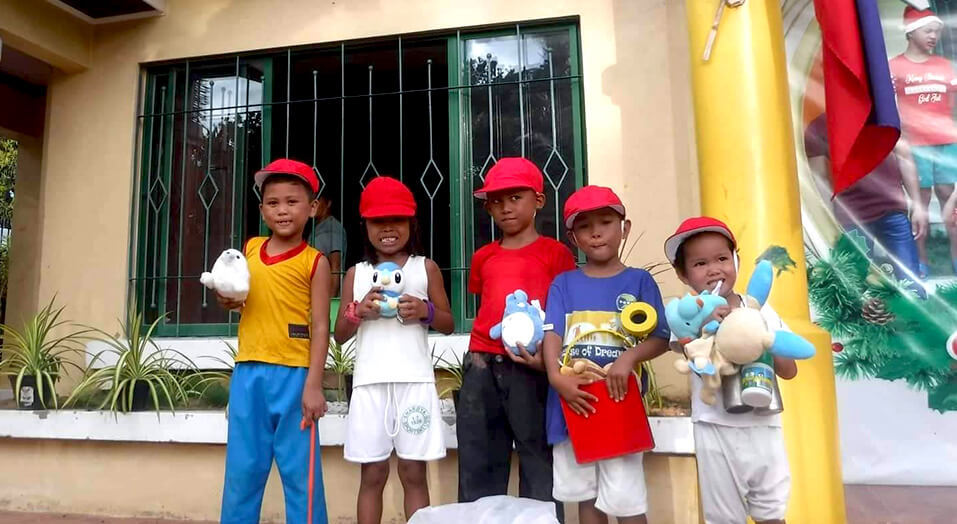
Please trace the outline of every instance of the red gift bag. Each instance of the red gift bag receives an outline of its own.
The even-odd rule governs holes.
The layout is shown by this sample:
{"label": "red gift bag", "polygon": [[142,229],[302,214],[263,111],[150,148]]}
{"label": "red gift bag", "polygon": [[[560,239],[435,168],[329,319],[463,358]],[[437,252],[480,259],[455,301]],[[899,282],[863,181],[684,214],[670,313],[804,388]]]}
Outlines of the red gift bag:
{"label": "red gift bag", "polygon": [[628,381],[628,393],[621,402],[616,402],[610,397],[605,380],[582,386],[579,388],[598,397],[598,402],[594,404],[596,411],[586,418],[573,412],[562,398],[562,407],[576,459],[578,463],[587,463],[653,449],[655,445],[636,379],[633,374]]}
{"label": "red gift bag", "polygon": [[[586,418],[573,412],[561,398],[562,409],[577,462],[582,464],[629,454],[652,450],[655,446],[636,376],[633,374],[629,377],[627,393],[621,402],[615,402],[609,395],[606,381],[602,380],[589,384],[580,386],[580,389],[594,395],[599,399],[594,405],[596,411]],[[569,363],[571,348],[580,340],[589,335],[599,332],[607,333],[620,338],[628,344],[635,344],[634,340],[617,331],[605,329],[595,329],[580,334],[571,342],[566,345],[562,361],[563,366]],[[650,322],[652,329],[658,319],[651,317]],[[642,373],[644,369],[638,368],[637,372]]]}

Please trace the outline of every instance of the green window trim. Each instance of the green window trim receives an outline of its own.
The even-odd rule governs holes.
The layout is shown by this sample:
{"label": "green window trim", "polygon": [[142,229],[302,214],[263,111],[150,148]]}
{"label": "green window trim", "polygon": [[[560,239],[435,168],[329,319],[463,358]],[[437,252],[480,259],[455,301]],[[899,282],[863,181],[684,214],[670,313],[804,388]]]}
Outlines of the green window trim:
{"label": "green window trim", "polygon": [[[240,149],[248,153],[247,134],[240,131],[239,78],[247,78],[244,118],[258,112],[261,116],[260,166],[269,162],[273,148],[278,105],[288,115],[292,105],[304,102],[319,104],[339,98],[342,113],[349,98],[372,98],[398,95],[400,127],[403,119],[403,97],[427,92],[446,96],[432,96],[432,103],[444,100],[448,103],[448,164],[446,176],[449,196],[449,265],[442,270],[448,277],[449,296],[458,334],[470,332],[477,299],[467,291],[469,261],[477,246],[473,215],[483,211],[471,194],[473,181],[473,129],[472,90],[497,88],[517,84],[519,112],[526,109],[521,96],[534,84],[550,82],[553,130],[556,110],[555,83],[566,82],[571,101],[571,121],[562,130],[571,133],[571,163],[575,188],[585,185],[587,168],[578,22],[568,20],[530,25],[514,24],[496,29],[476,31],[466,30],[420,38],[444,38],[447,57],[447,87],[402,90],[402,37],[395,38],[399,48],[399,92],[347,95],[345,73],[347,43],[286,49],[282,52],[252,52],[233,55],[236,90],[234,111],[233,136],[230,247],[241,249],[247,216],[252,181],[244,179],[253,168],[255,159],[237,153]],[[211,127],[216,107],[190,109],[193,68],[207,67],[211,60],[203,58],[171,64],[144,66],[146,82],[143,91],[142,114],[138,116],[141,143],[135,208],[130,215],[137,220],[131,231],[130,300],[156,315],[166,312],[155,333],[159,336],[236,336],[238,315],[230,312],[227,322],[192,323],[183,318],[182,296],[183,282],[198,279],[198,275],[183,275],[184,204],[187,148],[187,138],[176,141],[174,130],[181,117],[182,135],[187,135],[190,117],[209,113]],[[523,78],[524,68],[518,69],[519,81],[470,85],[469,60],[466,50],[470,42],[481,39],[515,38],[521,67],[525,37],[565,32],[568,43],[568,74],[535,79]],[[342,70],[340,96],[292,100],[292,54],[306,49],[338,51]],[[256,60],[262,65],[261,98],[255,105],[249,101],[248,75],[241,70]],[[285,58],[286,90],[284,100],[275,99],[275,58]],[[340,158],[345,156],[345,117],[340,113]],[[341,166],[339,202],[343,206],[356,204],[344,201],[345,169]],[[178,244],[175,256],[170,255],[171,228],[177,229]],[[212,263],[219,249],[205,246],[206,268]],[[171,217],[172,198],[179,198],[179,221]],[[201,184],[199,190],[208,223],[211,207],[205,201]],[[399,176],[403,176],[403,146],[399,146]],[[171,305],[166,298],[175,285],[177,302]],[[524,114],[521,118],[523,155],[526,147]],[[338,309],[338,299],[333,299],[330,310],[333,322]],[[174,147],[181,147],[179,166],[174,165]],[[179,194],[173,194],[173,177],[179,176]],[[287,155],[290,145],[287,115],[285,144]],[[182,108],[177,108],[177,90],[183,93]],[[211,180],[208,160],[203,181]],[[269,233],[259,218],[259,234]],[[211,129],[206,154],[212,155]],[[210,308],[218,307],[210,297],[204,297]],[[225,189],[217,187],[210,202]],[[554,131],[551,148],[558,148]],[[445,220],[442,215],[435,215],[435,221]],[[203,231],[208,243],[209,228]],[[350,244],[351,253],[360,251]],[[399,142],[405,138],[400,130]]]}

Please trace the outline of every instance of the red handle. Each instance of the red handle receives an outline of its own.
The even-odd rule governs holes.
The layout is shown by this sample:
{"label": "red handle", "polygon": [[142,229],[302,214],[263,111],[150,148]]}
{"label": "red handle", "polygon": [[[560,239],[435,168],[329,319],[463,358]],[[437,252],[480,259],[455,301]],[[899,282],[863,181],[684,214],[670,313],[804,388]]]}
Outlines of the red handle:
{"label": "red handle", "polygon": [[313,502],[314,486],[315,464],[316,423],[314,421],[310,426],[310,453],[309,462],[308,485],[308,498],[307,523],[312,524],[313,520]]}

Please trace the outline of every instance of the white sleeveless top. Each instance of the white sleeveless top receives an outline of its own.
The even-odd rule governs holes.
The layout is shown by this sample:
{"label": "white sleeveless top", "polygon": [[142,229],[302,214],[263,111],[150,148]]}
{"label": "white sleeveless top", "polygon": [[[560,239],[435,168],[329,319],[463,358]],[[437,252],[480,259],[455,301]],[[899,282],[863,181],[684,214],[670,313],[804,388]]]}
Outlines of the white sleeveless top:
{"label": "white sleeveless top", "polygon": [[[354,375],[354,386],[394,382],[423,382],[434,383],[435,379],[428,341],[428,327],[415,320],[403,324],[395,317],[361,321],[357,332],[356,361]],[[410,256],[403,267],[404,287],[402,293],[422,299],[428,299],[428,278],[425,266],[426,257]],[[353,290],[354,300],[361,300],[371,289],[374,266],[366,262],[361,262],[355,266]]]}

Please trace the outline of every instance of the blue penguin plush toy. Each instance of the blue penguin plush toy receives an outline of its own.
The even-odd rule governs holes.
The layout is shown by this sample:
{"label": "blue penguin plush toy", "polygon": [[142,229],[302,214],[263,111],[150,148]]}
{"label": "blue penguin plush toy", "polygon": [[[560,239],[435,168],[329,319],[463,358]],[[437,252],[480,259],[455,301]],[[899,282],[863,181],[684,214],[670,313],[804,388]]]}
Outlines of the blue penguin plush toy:
{"label": "blue penguin plush toy", "polygon": [[491,328],[490,335],[492,339],[501,339],[505,347],[516,355],[521,354],[517,344],[522,344],[530,354],[536,353],[538,344],[544,337],[544,323],[545,313],[542,309],[538,300],[528,301],[527,293],[523,290],[519,289],[506,296],[506,305],[502,321]]}
{"label": "blue penguin plush toy", "polygon": [[404,288],[403,274],[400,267],[396,264],[392,262],[382,262],[376,266],[372,276],[372,283],[373,287],[381,287],[380,293],[385,296],[385,300],[376,301],[380,308],[380,317],[395,317],[397,314],[398,302]]}

